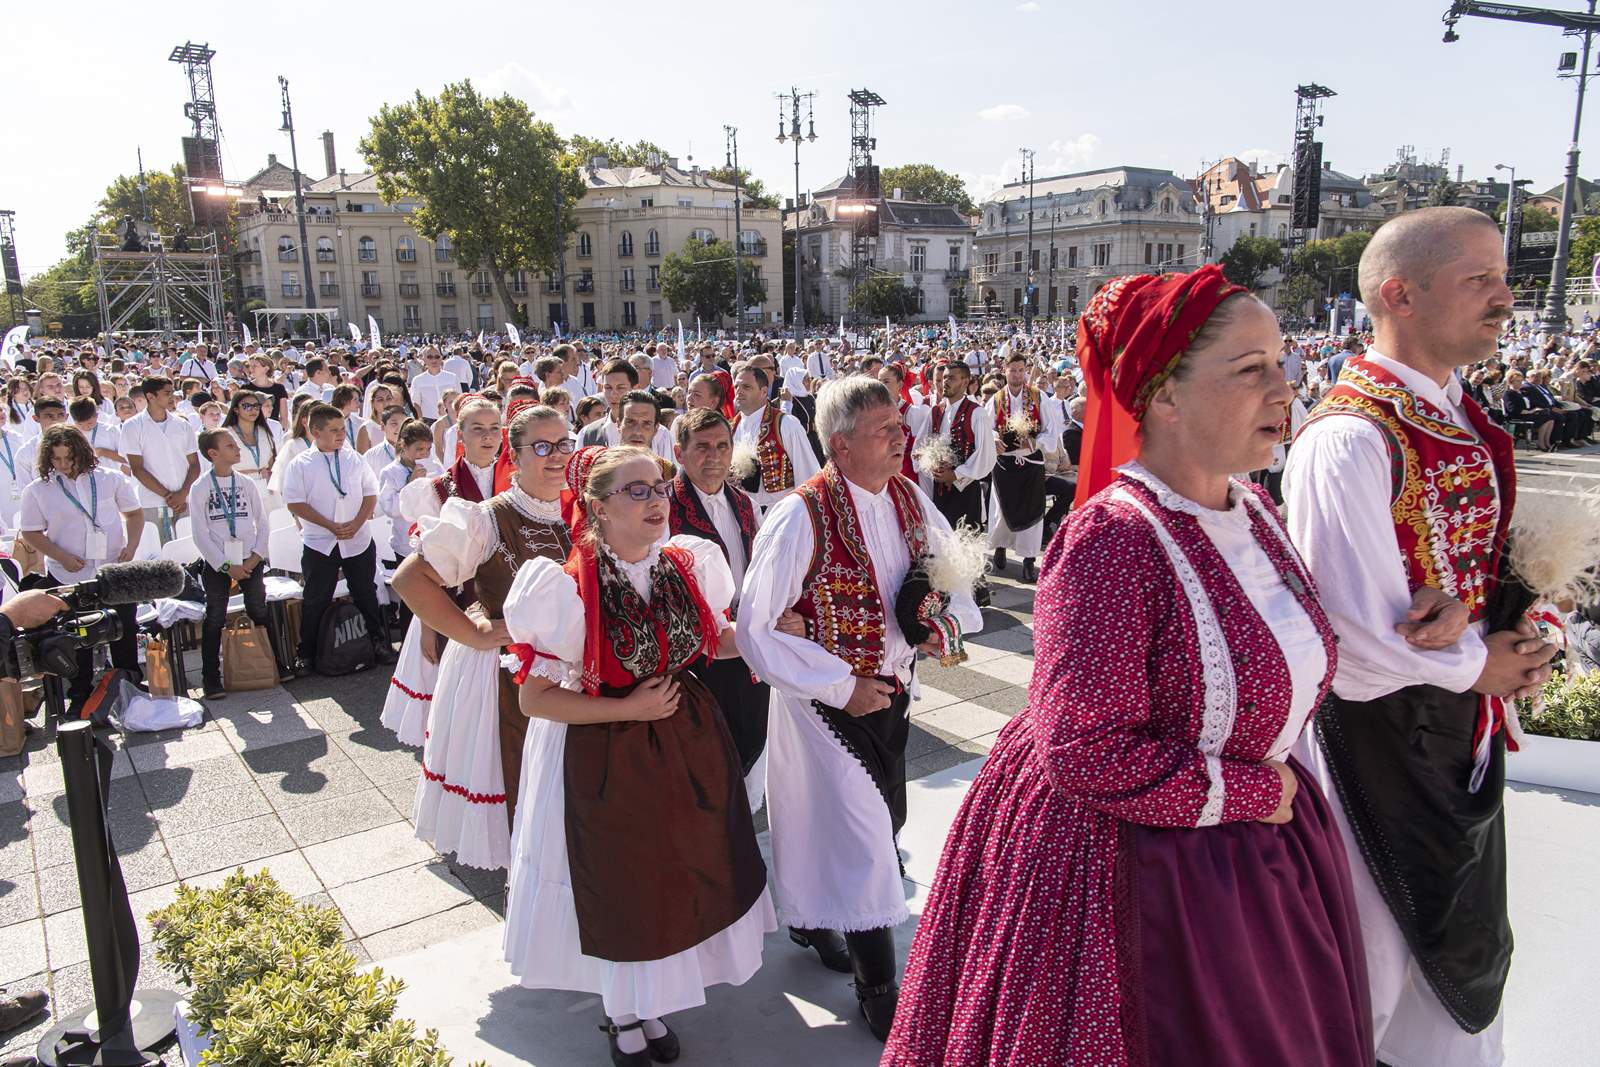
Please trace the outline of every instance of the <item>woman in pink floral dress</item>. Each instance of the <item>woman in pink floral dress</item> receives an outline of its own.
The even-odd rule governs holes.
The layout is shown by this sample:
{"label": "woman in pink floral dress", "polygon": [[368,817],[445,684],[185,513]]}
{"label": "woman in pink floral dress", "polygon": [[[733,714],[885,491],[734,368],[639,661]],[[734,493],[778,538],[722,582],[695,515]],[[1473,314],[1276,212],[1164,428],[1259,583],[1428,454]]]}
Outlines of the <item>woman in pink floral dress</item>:
{"label": "woman in pink floral dress", "polygon": [[1035,610],[1036,663],[1028,707],[1004,729],[953,826],[917,935],[883,1064],[910,1067],[1111,1067],[1178,1064],[1238,1067],[1361,1067],[1374,1063],[1364,964],[1346,857],[1324,797],[1287,754],[1332,681],[1337,645],[1308,576],[1265,493],[1228,475],[1267,466],[1292,397],[1279,362],[1281,340],[1271,311],[1208,267],[1189,275],[1121,278],[1097,295],[1079,325],[1079,352],[1092,392],[1080,486],[1093,482],[1046,554]]}

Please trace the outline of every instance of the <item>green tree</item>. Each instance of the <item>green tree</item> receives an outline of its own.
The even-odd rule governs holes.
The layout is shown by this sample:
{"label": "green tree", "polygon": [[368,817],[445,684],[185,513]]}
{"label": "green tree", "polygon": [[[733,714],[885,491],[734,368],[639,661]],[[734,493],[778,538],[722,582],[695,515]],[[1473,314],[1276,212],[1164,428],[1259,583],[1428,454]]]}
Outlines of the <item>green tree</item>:
{"label": "green tree", "polygon": [[736,181],[735,168],[729,166],[711,168],[704,172],[708,178],[732,185],[739,184],[750,206],[775,210],[779,208],[779,197],[774,193],[767,191],[762,180],[753,177],[748,169],[739,167]]}
{"label": "green tree", "polygon": [[668,157],[668,153],[658,145],[643,139],[627,146],[615,139],[599,139],[575,134],[567,141],[567,151],[579,164],[586,166],[595,156],[604,156],[611,167],[647,167],[661,165]]}
{"label": "green tree", "polygon": [[1291,274],[1307,275],[1316,282],[1316,295],[1326,296],[1328,290],[1355,292],[1359,290],[1358,264],[1372,234],[1366,231],[1353,231],[1339,237],[1308,242],[1294,254],[1291,264]]}
{"label": "green tree", "polygon": [[1569,277],[1586,277],[1600,252],[1600,216],[1586,216],[1575,220],[1573,225],[1569,255]]}
{"label": "green tree", "polygon": [[[146,173],[143,205],[147,206],[150,225],[158,233],[171,235],[177,227],[193,228],[186,184],[186,173],[182,163],[172,165],[169,171],[150,171]],[[142,207],[138,174],[119,176],[110,183],[97,205],[89,224],[102,233],[114,233],[125,215],[142,221],[147,217]],[[87,244],[88,228],[69,236],[69,250],[75,236]]]}
{"label": "green tree", "polygon": [[1304,315],[1312,301],[1318,301],[1318,308],[1326,292],[1324,285],[1312,276],[1302,273],[1292,273],[1279,286],[1277,290],[1279,309],[1298,315]]}
{"label": "green tree", "polygon": [[1229,281],[1252,290],[1259,288],[1262,278],[1271,271],[1281,266],[1284,252],[1276,240],[1262,236],[1241,236],[1219,260],[1219,264]]}
{"label": "green tree", "polygon": [[959,177],[926,163],[913,163],[882,169],[881,174],[881,185],[885,195],[892,195],[892,189],[901,188],[903,197],[908,200],[952,204],[965,214],[973,214],[976,208],[964,183]]}
{"label": "green tree", "polygon": [[[718,323],[724,317],[736,314],[736,277],[733,244],[721,240],[705,243],[689,238],[681,251],[668,254],[663,262],[660,279],[663,293],[672,308],[680,312],[693,311],[701,320]],[[766,302],[765,283],[758,275],[755,265],[747,260],[744,264],[744,298],[747,306]]]}
{"label": "green tree", "polygon": [[1555,212],[1535,206],[1524,206],[1522,213],[1522,232],[1525,234],[1557,231],[1559,220]]}
{"label": "green tree", "polygon": [[1454,206],[1459,204],[1460,188],[1458,184],[1448,179],[1441,179],[1432,186],[1427,197],[1427,205],[1432,206]]}
{"label": "green tree", "polygon": [[875,320],[886,316],[898,320],[904,320],[916,307],[916,291],[903,285],[899,275],[885,273],[868,276],[851,293],[849,304],[851,309],[869,316]]}
{"label": "green tree", "polygon": [[379,194],[390,203],[408,196],[419,204],[409,219],[414,228],[431,241],[448,234],[459,262],[468,269],[487,269],[504,306],[516,306],[504,276],[514,269],[552,271],[576,222],[573,208],[583,191],[583,181],[571,161],[563,158],[564,142],[548,122],[536,120],[523,102],[507,94],[491,99],[478,94],[469,81],[447,85],[438,97],[426,97],[419,91],[409,103],[381,106],[359,148],[378,175]]}

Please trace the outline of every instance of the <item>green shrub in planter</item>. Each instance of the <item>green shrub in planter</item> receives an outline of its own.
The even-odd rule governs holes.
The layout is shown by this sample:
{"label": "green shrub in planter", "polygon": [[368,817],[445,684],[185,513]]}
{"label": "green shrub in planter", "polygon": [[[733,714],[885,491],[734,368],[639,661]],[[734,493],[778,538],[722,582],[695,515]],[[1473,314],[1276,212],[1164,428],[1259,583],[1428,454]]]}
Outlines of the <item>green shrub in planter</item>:
{"label": "green shrub in planter", "polygon": [[411,1021],[393,1018],[402,983],[374,968],[364,972],[341,942],[342,930],[335,909],[297,903],[266,873],[248,877],[240,870],[215,889],[199,890],[181,885],[177,902],[151,915],[158,957],[191,986],[188,1019],[212,1041],[200,1062],[208,1067],[449,1067],[451,1060],[431,1030],[418,1039]]}
{"label": "green shrub in planter", "polygon": [[1526,701],[1520,708],[1520,718],[1524,731],[1531,734],[1576,740],[1600,741],[1600,671],[1571,677],[1557,670],[1543,687],[1543,710],[1534,715]]}

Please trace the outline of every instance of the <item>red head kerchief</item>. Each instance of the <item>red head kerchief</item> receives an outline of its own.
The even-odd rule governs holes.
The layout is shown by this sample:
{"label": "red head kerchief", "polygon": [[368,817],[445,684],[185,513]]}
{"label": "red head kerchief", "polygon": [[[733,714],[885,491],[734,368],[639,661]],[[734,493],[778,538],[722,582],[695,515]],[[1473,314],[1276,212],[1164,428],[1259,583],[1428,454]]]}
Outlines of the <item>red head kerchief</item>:
{"label": "red head kerchief", "polygon": [[732,375],[727,371],[719,369],[709,374],[719,383],[722,390],[722,401],[721,412],[724,418],[731,422],[735,416]]}
{"label": "red head kerchief", "polygon": [[1219,266],[1209,264],[1189,274],[1135,275],[1116,279],[1098,292],[1081,315],[1077,336],[1077,353],[1089,392],[1075,506],[1082,504],[1111,482],[1115,468],[1133,459],[1138,451],[1138,426],[1154,394],[1173,371],[1197,333],[1224,300],[1248,290],[1228,282]]}
{"label": "red head kerchief", "polygon": [[509,426],[519,412],[538,404],[537,400],[525,397],[518,397],[510,402],[507,406],[503,423],[501,447],[496,460],[494,470],[494,494],[505,492],[515,481],[516,457],[509,445]]}
{"label": "red head kerchief", "polygon": [[606,450],[604,446],[594,445],[578,449],[571,455],[566,466],[567,487],[561,494],[563,517],[570,530],[575,551],[586,528],[585,511],[582,501],[583,490],[586,485],[590,471],[596,459]]}

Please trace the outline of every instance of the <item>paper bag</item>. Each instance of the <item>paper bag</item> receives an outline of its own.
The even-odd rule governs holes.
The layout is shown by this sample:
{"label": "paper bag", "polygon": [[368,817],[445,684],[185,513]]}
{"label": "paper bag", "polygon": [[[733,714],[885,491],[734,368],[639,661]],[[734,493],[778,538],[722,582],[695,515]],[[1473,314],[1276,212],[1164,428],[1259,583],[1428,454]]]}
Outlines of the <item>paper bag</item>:
{"label": "paper bag", "polygon": [[146,685],[151,695],[161,697],[171,697],[176,695],[169,647],[163,639],[152,637],[147,644],[144,669]]}
{"label": "paper bag", "polygon": [[230,692],[271,688],[278,683],[277,664],[266,630],[247,619],[240,619],[226,628],[223,635],[222,653],[223,687]]}

